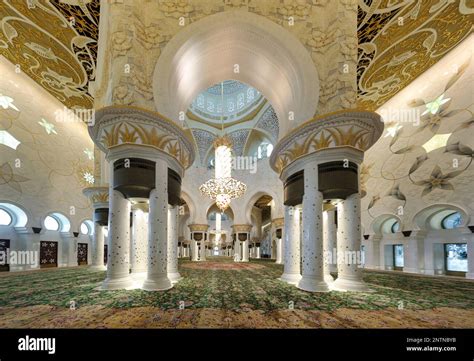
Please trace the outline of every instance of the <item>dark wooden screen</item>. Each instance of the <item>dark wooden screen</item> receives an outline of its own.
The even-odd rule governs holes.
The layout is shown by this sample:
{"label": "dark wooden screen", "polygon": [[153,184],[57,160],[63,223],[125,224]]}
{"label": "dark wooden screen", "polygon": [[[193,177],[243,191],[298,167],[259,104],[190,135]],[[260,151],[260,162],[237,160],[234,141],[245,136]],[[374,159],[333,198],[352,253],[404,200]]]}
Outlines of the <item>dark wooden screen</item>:
{"label": "dark wooden screen", "polygon": [[86,265],[88,264],[87,260],[88,256],[88,244],[86,243],[78,243],[77,247],[77,251],[78,265]]}
{"label": "dark wooden screen", "polygon": [[4,257],[2,261],[3,261],[1,265],[0,263],[0,272],[7,272],[10,270],[8,262],[9,262],[8,258],[7,257],[7,252],[10,247],[10,240],[4,239],[0,239],[0,252],[2,252]]}
{"label": "dark wooden screen", "polygon": [[40,268],[44,268],[57,267],[58,265],[58,243],[53,241],[40,241]]}

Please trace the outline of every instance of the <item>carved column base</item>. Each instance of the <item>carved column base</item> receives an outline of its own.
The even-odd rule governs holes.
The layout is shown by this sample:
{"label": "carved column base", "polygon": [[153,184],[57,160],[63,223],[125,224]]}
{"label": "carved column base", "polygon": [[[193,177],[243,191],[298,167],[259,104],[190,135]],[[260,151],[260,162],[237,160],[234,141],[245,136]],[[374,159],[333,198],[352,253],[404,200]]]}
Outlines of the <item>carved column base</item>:
{"label": "carved column base", "polygon": [[316,278],[306,276],[302,276],[302,277],[297,286],[300,289],[310,292],[329,292],[329,288],[327,283]]}
{"label": "carved column base", "polygon": [[130,276],[126,276],[128,277],[118,278],[112,278],[114,279],[107,278],[104,280],[100,287],[101,290],[112,290],[127,289],[127,290],[136,288],[136,284]]}
{"label": "carved column base", "polygon": [[161,291],[171,289],[173,286],[171,282],[168,278],[168,277],[165,276],[161,278],[157,278],[149,279],[145,280],[142,286],[142,289],[146,291]]}

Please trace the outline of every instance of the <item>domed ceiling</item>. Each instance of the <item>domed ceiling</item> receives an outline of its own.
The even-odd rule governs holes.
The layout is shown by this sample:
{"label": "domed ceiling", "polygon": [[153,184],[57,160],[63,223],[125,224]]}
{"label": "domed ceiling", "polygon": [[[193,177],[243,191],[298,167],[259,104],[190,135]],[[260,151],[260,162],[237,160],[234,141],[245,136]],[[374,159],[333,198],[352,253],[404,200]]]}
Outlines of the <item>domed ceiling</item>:
{"label": "domed ceiling", "polygon": [[242,155],[250,144],[265,139],[273,143],[277,142],[279,129],[276,114],[269,103],[258,90],[244,83],[234,80],[226,80],[220,83],[215,84],[199,93],[189,107],[186,116],[186,126],[190,129],[196,142],[201,162],[204,166],[212,148],[213,141],[221,132],[222,126],[233,143],[233,150],[235,155]]}
{"label": "domed ceiling", "polygon": [[189,120],[203,123],[220,129],[223,122],[225,128],[226,127],[253,119],[266,103],[265,99],[258,90],[248,85],[235,80],[227,80],[223,82],[213,85],[199,94],[192,103],[189,108],[187,115]]}

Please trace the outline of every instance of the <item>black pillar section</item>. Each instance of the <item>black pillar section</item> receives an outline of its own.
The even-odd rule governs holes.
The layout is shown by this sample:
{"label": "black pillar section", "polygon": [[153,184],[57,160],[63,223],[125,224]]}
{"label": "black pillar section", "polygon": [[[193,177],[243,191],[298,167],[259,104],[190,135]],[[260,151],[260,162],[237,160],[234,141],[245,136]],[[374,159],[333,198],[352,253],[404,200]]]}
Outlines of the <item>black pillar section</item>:
{"label": "black pillar section", "polygon": [[280,239],[282,238],[282,229],[280,228],[279,227],[276,231],[276,237]]}
{"label": "black pillar section", "polygon": [[193,239],[197,241],[199,241],[203,240],[203,233],[201,232],[193,232]]}
{"label": "black pillar section", "polygon": [[304,191],[304,171],[300,171],[295,173],[288,177],[284,183],[284,206],[295,206],[301,204],[303,199]]}
{"label": "black pillar section", "polygon": [[[318,167],[318,177],[319,191],[322,191],[324,200],[333,199],[345,199],[350,195],[358,192],[358,165],[352,162],[340,161],[321,163]],[[303,170],[290,175],[284,183],[284,206],[295,206],[302,203],[304,194],[304,172]]]}
{"label": "black pillar section", "polygon": [[168,168],[168,203],[173,206],[180,205],[182,205],[181,194],[181,178],[178,173],[177,173],[171,169]]}
{"label": "black pillar section", "polygon": [[238,233],[238,237],[239,241],[243,242],[247,240],[247,233]]}
{"label": "black pillar section", "polygon": [[149,198],[150,191],[155,188],[155,162],[149,160],[137,158],[126,158],[115,161],[114,165],[113,188],[123,194],[125,198]]}
{"label": "black pillar section", "polygon": [[[137,158],[125,158],[116,161],[114,164],[114,190],[120,191],[126,198],[149,198],[150,193],[155,187],[155,162],[149,160]],[[173,206],[181,204],[181,178],[178,173],[168,168],[168,203]]]}
{"label": "black pillar section", "polygon": [[106,226],[108,225],[109,209],[107,208],[98,208],[94,210],[94,221],[96,222],[101,226]]}
{"label": "black pillar section", "polygon": [[318,178],[319,189],[323,194],[324,199],[344,199],[353,194],[358,192],[358,165],[352,162],[342,161],[335,161],[326,163],[319,164],[318,168],[319,180]]}

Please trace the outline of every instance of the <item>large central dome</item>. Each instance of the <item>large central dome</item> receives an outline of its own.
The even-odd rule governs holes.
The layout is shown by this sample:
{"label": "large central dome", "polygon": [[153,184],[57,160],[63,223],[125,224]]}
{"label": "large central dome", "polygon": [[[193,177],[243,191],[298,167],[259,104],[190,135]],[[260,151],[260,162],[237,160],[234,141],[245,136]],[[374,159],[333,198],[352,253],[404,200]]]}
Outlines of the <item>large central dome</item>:
{"label": "large central dome", "polygon": [[224,123],[228,124],[245,118],[263,105],[265,100],[259,91],[248,85],[235,80],[227,80],[222,83],[217,83],[200,93],[194,100],[189,108],[188,116],[193,120],[204,121],[216,124],[220,124],[222,115]]}

